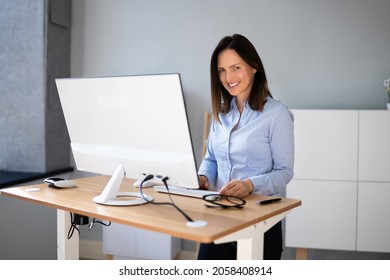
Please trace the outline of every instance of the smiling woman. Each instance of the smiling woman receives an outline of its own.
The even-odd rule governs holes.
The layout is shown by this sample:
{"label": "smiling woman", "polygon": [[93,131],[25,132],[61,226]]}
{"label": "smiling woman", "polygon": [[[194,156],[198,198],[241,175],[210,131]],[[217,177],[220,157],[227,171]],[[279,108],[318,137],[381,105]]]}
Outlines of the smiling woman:
{"label": "smiling woman", "polygon": [[[293,178],[294,147],[293,115],[285,105],[273,99],[269,90],[264,68],[261,60],[256,50],[247,38],[239,34],[223,37],[212,54],[210,66],[211,78],[211,93],[213,116],[208,139],[206,145],[206,152],[198,172],[201,188],[219,191],[220,197],[235,197],[239,200],[253,192],[265,195],[284,196],[287,183]],[[220,245],[210,244],[201,244],[198,259],[236,259],[236,243],[229,243]],[[282,238],[281,223],[278,223],[265,234],[264,259],[280,259],[282,251]]]}
{"label": "smiling woman", "polygon": [[219,78],[224,88],[228,91],[231,96],[235,96],[237,100],[237,105],[240,112],[242,112],[244,103],[249,97],[253,82],[254,75],[257,70],[244,61],[237,53],[234,49],[226,49],[219,54],[218,59],[218,68]]}

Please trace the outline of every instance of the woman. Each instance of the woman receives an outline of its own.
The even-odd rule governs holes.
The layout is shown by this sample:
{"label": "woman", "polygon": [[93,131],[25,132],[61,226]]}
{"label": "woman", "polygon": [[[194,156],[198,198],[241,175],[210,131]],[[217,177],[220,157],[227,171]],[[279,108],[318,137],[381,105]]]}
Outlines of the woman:
{"label": "woman", "polygon": [[[252,193],[267,195],[284,196],[286,185],[293,178],[294,148],[293,115],[284,104],[273,99],[269,89],[265,72],[262,62],[256,50],[249,40],[241,35],[235,34],[223,38],[216,47],[211,57],[210,69],[213,118],[207,142],[207,150],[198,172],[201,188],[219,190],[221,194],[232,196],[244,197]],[[280,259],[283,251],[281,221],[265,233],[264,239],[264,259]],[[218,245],[212,244],[201,244],[198,259],[236,259],[236,242]]]}

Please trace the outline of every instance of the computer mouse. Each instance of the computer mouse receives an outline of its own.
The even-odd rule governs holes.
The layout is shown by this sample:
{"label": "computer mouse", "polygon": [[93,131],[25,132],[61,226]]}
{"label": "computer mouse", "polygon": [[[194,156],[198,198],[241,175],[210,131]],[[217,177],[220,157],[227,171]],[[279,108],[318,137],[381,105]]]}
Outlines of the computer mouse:
{"label": "computer mouse", "polygon": [[[143,188],[151,187],[155,185],[156,184],[152,181],[151,180],[144,182],[142,185]],[[142,179],[138,180],[132,185],[135,187],[140,187],[140,185],[142,181]]]}
{"label": "computer mouse", "polygon": [[65,188],[74,187],[75,185],[75,183],[71,180],[67,180],[62,178],[52,177],[50,178],[48,178],[44,179],[44,182],[48,184],[49,187],[54,188]]}
{"label": "computer mouse", "polygon": [[76,186],[74,181],[70,180],[62,180],[54,182],[54,186],[60,188],[67,188],[74,187]]}
{"label": "computer mouse", "polygon": [[44,182],[48,184],[53,184],[58,181],[61,181],[65,180],[65,179],[57,177],[52,177],[44,179]]}

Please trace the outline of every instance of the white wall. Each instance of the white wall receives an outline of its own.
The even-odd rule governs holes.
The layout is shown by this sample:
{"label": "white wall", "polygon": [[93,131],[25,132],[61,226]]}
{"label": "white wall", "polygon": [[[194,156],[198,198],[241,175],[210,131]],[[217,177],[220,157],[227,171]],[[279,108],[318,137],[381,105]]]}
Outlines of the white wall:
{"label": "white wall", "polygon": [[190,123],[196,152],[199,160],[201,155],[203,115],[204,110],[210,108],[209,84],[209,60],[212,51],[222,36],[240,33],[248,37],[254,44],[263,60],[274,97],[283,101],[291,108],[336,109],[385,109],[387,100],[383,80],[390,77],[390,1],[385,0],[187,0],[78,0],[73,2],[71,72],[73,77],[103,76],[177,72],[181,74],[186,99],[189,106]]}
{"label": "white wall", "polygon": [[190,123],[198,157],[200,156],[203,111],[210,108],[209,83],[209,59],[212,51],[222,36],[237,33],[247,36],[256,46],[265,66],[273,95],[293,108],[364,109],[385,109],[386,94],[382,84],[384,79],[390,77],[390,0],[280,0],[276,1],[262,0],[185,0],[78,0],[73,2],[71,73],[75,77],[124,75],[171,72],[180,72],[191,119]]}

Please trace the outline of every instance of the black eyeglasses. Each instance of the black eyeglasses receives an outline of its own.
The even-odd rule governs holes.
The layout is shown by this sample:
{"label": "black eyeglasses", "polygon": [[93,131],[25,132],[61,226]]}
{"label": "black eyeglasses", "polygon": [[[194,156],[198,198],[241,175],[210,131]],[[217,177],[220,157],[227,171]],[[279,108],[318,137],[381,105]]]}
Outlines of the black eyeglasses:
{"label": "black eyeglasses", "polygon": [[213,208],[222,208],[226,209],[231,208],[243,208],[246,203],[246,201],[240,197],[214,194],[203,195],[203,200],[204,200],[212,204],[213,205],[207,204],[205,204],[206,207]]}

